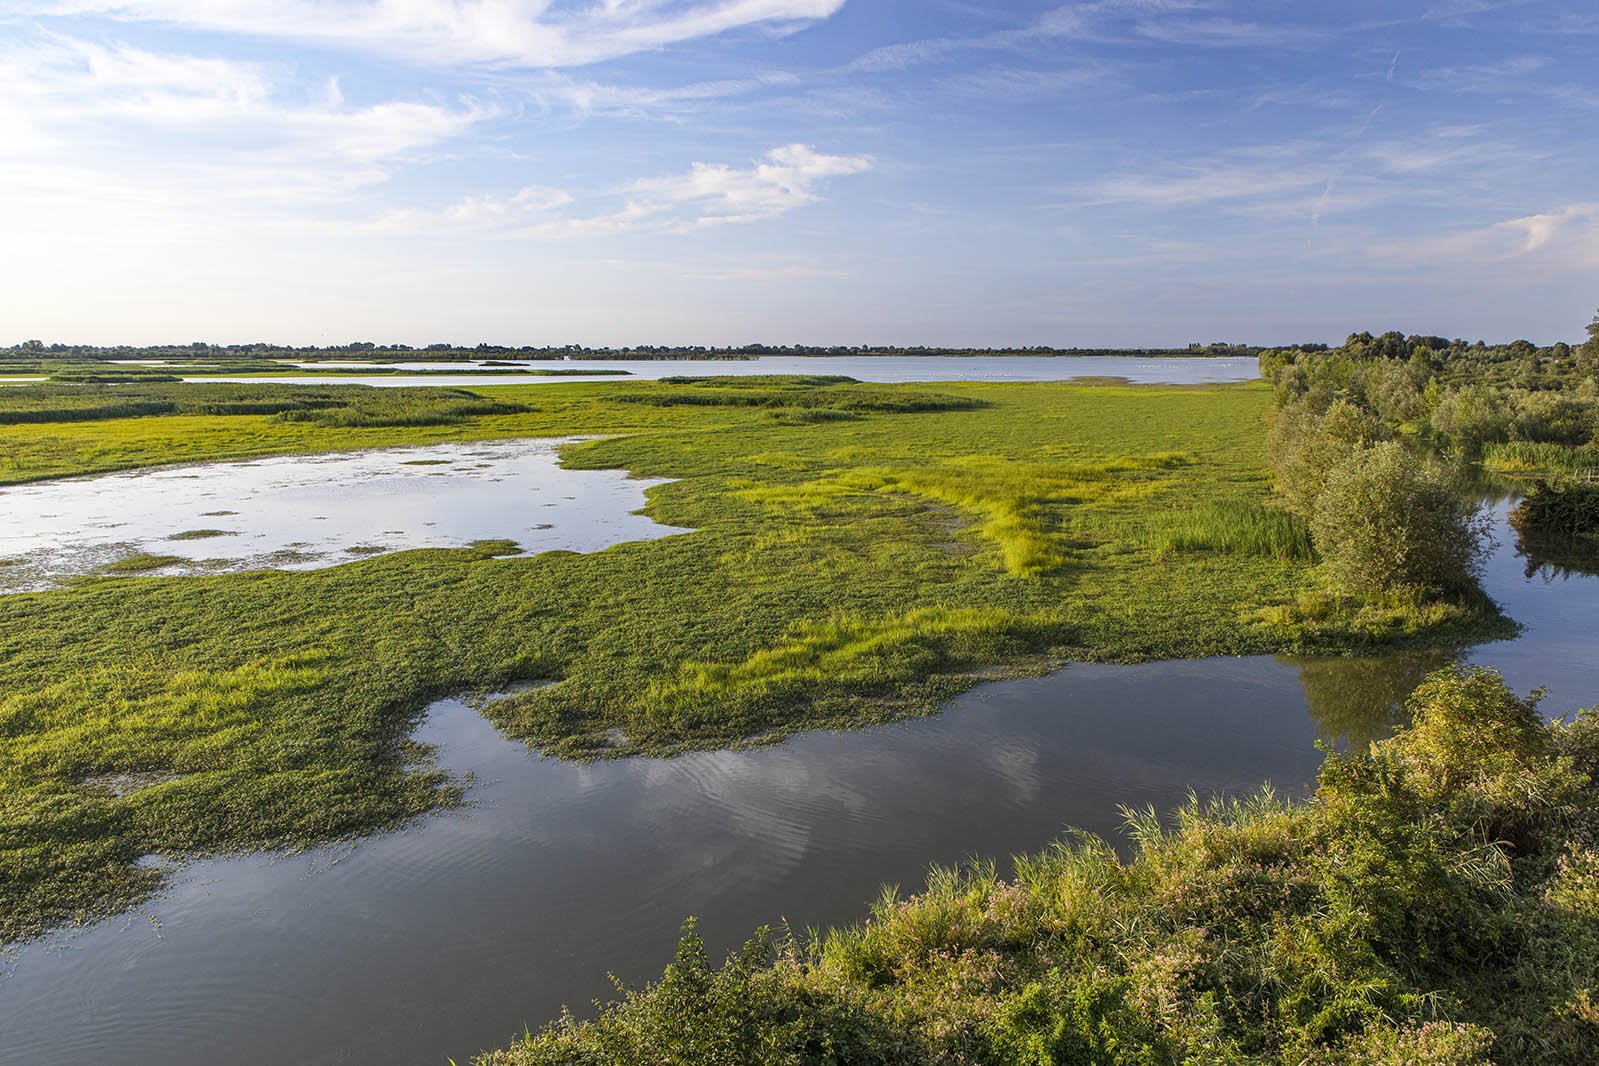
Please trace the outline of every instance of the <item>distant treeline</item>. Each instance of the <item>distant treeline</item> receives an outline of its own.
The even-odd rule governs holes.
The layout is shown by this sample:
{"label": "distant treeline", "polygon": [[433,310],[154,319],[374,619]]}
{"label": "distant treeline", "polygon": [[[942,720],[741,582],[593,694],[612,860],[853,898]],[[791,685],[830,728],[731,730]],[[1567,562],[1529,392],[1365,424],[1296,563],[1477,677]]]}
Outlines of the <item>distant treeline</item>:
{"label": "distant treeline", "polygon": [[[647,345],[616,347],[594,347],[578,345],[515,347],[482,343],[472,346],[441,342],[419,347],[358,342],[343,345],[299,347],[262,342],[228,345],[204,343],[146,346],[99,346],[50,343],[31,340],[0,350],[0,362],[24,362],[44,359],[197,361],[202,360],[283,360],[312,361],[326,359],[373,361],[468,361],[510,356],[519,359],[625,359],[652,360],[747,359],[763,356],[1122,356],[1148,357],[1227,356],[1257,357],[1265,348],[1221,342],[1174,348],[1060,348],[1041,346],[972,348],[912,346],[832,346],[751,344],[725,347]],[[1325,345],[1304,345],[1303,350],[1326,349]]]}

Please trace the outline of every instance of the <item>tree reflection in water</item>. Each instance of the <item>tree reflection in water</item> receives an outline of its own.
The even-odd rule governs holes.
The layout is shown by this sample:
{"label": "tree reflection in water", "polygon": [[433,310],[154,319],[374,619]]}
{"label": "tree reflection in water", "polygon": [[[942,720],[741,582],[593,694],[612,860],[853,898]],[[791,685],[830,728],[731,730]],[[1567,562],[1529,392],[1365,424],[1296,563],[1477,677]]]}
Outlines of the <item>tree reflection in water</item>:
{"label": "tree reflection in water", "polygon": [[1297,667],[1310,712],[1317,723],[1322,739],[1341,748],[1362,748],[1389,735],[1403,719],[1405,699],[1427,674],[1454,661],[1458,653],[1447,649],[1427,649],[1366,658],[1281,658],[1282,662]]}

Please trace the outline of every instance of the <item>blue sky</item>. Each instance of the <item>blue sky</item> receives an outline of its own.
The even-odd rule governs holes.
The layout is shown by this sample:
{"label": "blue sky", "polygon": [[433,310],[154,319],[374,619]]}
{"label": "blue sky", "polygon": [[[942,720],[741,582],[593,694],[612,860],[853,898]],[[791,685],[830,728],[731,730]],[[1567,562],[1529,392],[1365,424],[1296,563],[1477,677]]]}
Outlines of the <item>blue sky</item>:
{"label": "blue sky", "polygon": [[285,342],[730,343],[1158,345],[1205,341],[1334,340],[1363,327],[1503,339],[1576,339],[1599,302],[1599,9],[1586,2],[1123,0],[1070,3],[964,0],[0,0],[0,340]]}

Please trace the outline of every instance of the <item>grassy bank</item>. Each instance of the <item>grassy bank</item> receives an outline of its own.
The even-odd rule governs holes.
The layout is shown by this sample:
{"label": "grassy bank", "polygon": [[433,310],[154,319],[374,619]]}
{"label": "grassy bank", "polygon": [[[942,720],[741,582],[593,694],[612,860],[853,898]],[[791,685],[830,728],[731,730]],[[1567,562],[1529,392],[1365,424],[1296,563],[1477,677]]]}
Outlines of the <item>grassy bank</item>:
{"label": "grassy bank", "polygon": [[695,533],[598,552],[498,560],[505,547],[401,552],[325,570],[169,578],[109,577],[0,600],[0,934],[10,940],[129,905],[160,881],[143,857],[312,842],[392,824],[455,796],[407,737],[419,710],[440,694],[537,678],[557,682],[490,707],[500,726],[562,756],[604,756],[747,743],[819,726],[849,726],[927,711],[978,679],[1072,659],[1127,660],[1219,654],[1323,651],[1459,641],[1503,622],[1448,605],[1346,602],[1325,598],[1299,528],[1268,506],[1261,419],[1270,397],[1261,385],[1197,389],[1018,385],[867,386],[827,379],[742,379],[452,390],[330,390],[320,406],[272,394],[234,395],[221,413],[185,412],[199,385],[171,391],[177,410],[0,425],[0,482],[188,461],[516,436],[609,434],[566,451],[568,465],[676,479],[649,491],[649,514]]}
{"label": "grassy bank", "polygon": [[886,892],[863,924],[798,940],[763,933],[723,966],[713,968],[691,927],[661,981],[610,1004],[590,1023],[566,1019],[480,1060],[480,1066],[723,1064],[728,1066],[798,1064],[1258,1064],[1467,1066],[1592,1063],[1599,1042],[1599,713],[1587,712],[1571,726],[1547,724],[1492,673],[1450,670],[1430,676],[1411,698],[1412,724],[1368,753],[1329,755],[1313,798],[1296,806],[1272,796],[1187,808],[1166,824],[1149,812],[1128,813],[1136,853],[1126,863],[1097,838],[1068,838],[1042,854],[1017,859],[1015,878],[1002,882],[991,866],[935,871],[923,893],[907,899]]}

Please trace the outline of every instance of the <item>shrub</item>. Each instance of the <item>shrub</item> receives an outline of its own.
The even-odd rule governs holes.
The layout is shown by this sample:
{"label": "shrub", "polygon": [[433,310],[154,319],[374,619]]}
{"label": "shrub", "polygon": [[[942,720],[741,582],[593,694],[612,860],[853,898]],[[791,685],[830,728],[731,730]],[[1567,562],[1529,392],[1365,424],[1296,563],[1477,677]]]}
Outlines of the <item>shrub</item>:
{"label": "shrub", "polygon": [[1314,515],[1318,497],[1332,471],[1346,464],[1352,453],[1360,447],[1383,436],[1383,429],[1368,412],[1348,401],[1337,400],[1322,413],[1310,399],[1281,407],[1275,413],[1268,438],[1268,447],[1278,492],[1282,495],[1289,510],[1308,520]]}
{"label": "shrub", "polygon": [[1311,522],[1312,535],[1333,586],[1353,594],[1377,596],[1409,591],[1426,595],[1465,593],[1472,590],[1485,552],[1486,525],[1478,515],[1478,508],[1437,464],[1419,458],[1399,442],[1384,442],[1345,453],[1344,460],[1328,473],[1324,487],[1316,497]]}
{"label": "shrub", "polygon": [[1519,534],[1536,536],[1552,536],[1599,541],[1599,486],[1570,481],[1566,482],[1539,481],[1535,484],[1510,516],[1510,522]]}

